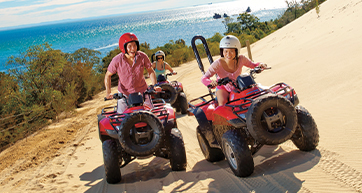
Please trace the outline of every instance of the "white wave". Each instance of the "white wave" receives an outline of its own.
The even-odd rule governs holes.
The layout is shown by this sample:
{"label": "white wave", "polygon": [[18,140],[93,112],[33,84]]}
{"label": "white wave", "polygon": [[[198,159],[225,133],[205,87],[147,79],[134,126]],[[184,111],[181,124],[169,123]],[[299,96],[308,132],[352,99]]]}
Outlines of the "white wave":
{"label": "white wave", "polygon": [[103,47],[96,48],[93,50],[97,50],[97,51],[109,48],[116,47],[118,46],[118,43],[113,43],[115,44],[111,44]]}

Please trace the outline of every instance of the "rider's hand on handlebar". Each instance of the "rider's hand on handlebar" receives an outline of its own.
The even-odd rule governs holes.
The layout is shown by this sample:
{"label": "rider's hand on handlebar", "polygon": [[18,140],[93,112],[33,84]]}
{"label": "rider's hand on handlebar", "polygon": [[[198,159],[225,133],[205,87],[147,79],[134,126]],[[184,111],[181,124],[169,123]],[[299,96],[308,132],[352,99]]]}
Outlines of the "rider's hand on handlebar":
{"label": "rider's hand on handlebar", "polygon": [[162,88],[158,86],[155,86],[153,87],[156,92],[161,92],[162,90]]}
{"label": "rider's hand on handlebar", "polygon": [[208,88],[214,88],[218,85],[217,81],[213,80],[212,81],[208,86]]}
{"label": "rider's hand on handlebar", "polygon": [[266,69],[267,68],[267,64],[261,63],[260,63],[258,67],[263,68],[261,69]]}
{"label": "rider's hand on handlebar", "polygon": [[178,73],[175,71],[173,71],[172,74],[175,75]]}
{"label": "rider's hand on handlebar", "polygon": [[105,99],[113,99],[114,98],[112,94],[110,94],[110,93],[106,95]]}

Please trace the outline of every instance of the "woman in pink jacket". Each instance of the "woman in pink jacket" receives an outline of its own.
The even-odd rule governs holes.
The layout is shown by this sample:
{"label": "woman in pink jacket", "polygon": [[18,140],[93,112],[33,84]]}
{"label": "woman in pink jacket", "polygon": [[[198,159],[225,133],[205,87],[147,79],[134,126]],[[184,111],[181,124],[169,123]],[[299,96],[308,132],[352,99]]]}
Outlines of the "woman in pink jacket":
{"label": "woman in pink jacket", "polygon": [[[202,78],[201,81],[205,86],[212,85],[213,87],[217,86],[216,91],[216,95],[218,102],[218,106],[225,105],[228,100],[229,94],[234,88],[230,83],[226,85],[218,86],[217,85],[217,81],[218,79],[228,77],[235,81],[237,77],[241,74],[243,65],[250,68],[254,68],[258,66],[265,69],[268,65],[260,63],[255,63],[243,55],[239,55],[239,51],[241,48],[240,42],[237,37],[231,35],[227,35],[221,39],[220,44],[220,52],[221,58],[220,58],[213,62],[207,71]],[[218,74],[217,75],[217,80],[212,80],[210,79],[214,74]]]}

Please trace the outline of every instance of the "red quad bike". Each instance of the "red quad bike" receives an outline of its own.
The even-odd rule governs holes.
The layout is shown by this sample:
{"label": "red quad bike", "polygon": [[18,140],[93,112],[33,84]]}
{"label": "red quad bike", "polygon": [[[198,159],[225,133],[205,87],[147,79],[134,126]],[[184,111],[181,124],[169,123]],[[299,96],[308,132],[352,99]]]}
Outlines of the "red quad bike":
{"label": "red quad bike", "polygon": [[[166,103],[170,103],[172,107],[176,108],[176,112],[181,112],[181,114],[187,114],[188,104],[186,96],[186,95],[183,90],[183,84],[177,81],[169,81],[166,77],[174,75],[171,73],[166,73],[168,74],[160,74],[157,78],[157,82],[154,86],[159,86],[161,87],[163,92],[161,92],[157,93],[155,97],[164,99]],[[152,63],[154,60],[154,53],[151,57]]]}
{"label": "red quad bike", "polygon": [[122,93],[117,93],[113,95],[114,100],[123,98],[127,101],[128,107],[122,114],[117,113],[117,107],[107,107],[102,109],[102,113],[98,116],[98,123],[99,135],[102,145],[106,181],[112,185],[121,181],[121,169],[136,158],[146,158],[152,156],[156,156],[169,159],[172,171],[180,171],[186,169],[186,153],[181,132],[177,127],[175,112],[172,107],[161,99],[156,99],[152,100],[153,108],[144,105],[144,101],[145,95],[154,95],[156,92],[150,87],[144,94],[138,93],[132,93],[126,98]]}
{"label": "red quad bike", "polygon": [[[226,158],[231,169],[236,176],[241,177],[246,177],[251,175],[254,170],[254,165],[253,156],[264,145],[278,145],[290,139],[302,151],[312,151],[317,147],[319,140],[319,134],[316,123],[309,112],[303,107],[298,105],[299,101],[295,90],[290,86],[284,83],[280,83],[273,85],[266,89],[257,84],[254,79],[255,74],[264,71],[260,68],[256,67],[247,75],[240,75],[235,82],[228,78],[218,79],[218,85],[233,84],[235,90],[230,93],[229,100],[224,106],[219,106],[213,92],[209,89],[209,94],[204,95],[189,102],[189,114],[195,116],[199,124],[197,128],[197,137],[201,149],[207,161],[212,162],[222,161]],[[210,64],[213,62],[205,39],[201,36],[195,36],[192,40],[192,46],[200,69],[204,75],[204,69],[194,41],[198,39],[202,41],[208,57]]]}

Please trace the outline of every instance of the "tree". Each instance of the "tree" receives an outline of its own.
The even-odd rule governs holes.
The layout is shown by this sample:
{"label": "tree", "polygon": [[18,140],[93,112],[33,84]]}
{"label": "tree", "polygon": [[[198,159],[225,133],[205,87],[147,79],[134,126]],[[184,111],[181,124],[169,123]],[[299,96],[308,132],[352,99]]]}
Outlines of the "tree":
{"label": "tree", "polygon": [[224,17],[224,21],[221,22],[224,24],[226,30],[228,30],[228,24],[232,23],[233,22],[233,18],[229,17]]}
{"label": "tree", "polygon": [[259,22],[259,18],[255,16],[251,15],[247,13],[242,13],[241,15],[240,13],[237,19],[240,23],[242,27],[242,30],[249,29],[251,31],[255,29],[256,27],[255,25]]}
{"label": "tree", "polygon": [[294,16],[293,20],[299,17],[298,13],[300,8],[300,4],[295,0],[290,1],[290,2],[286,0],[287,6],[288,7],[286,11],[287,12],[291,12]]}
{"label": "tree", "polygon": [[180,40],[176,40],[175,42],[176,44],[180,44],[184,46],[185,46],[185,41],[182,39],[178,39]]}
{"label": "tree", "polygon": [[242,32],[241,28],[241,24],[238,22],[231,22],[233,23],[228,23],[227,26],[227,31],[224,33],[227,34],[232,33],[241,34]]}

